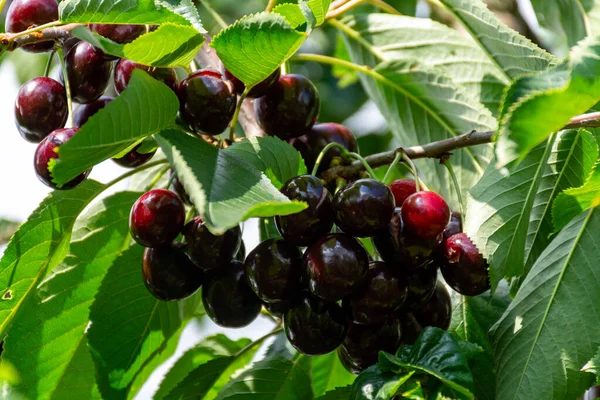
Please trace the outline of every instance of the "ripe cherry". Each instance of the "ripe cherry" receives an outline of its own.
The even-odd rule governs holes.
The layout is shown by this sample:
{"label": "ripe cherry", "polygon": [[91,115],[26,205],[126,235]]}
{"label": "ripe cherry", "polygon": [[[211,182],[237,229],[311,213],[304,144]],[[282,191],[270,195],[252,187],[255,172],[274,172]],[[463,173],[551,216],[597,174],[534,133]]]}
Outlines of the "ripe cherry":
{"label": "ripe cherry", "polygon": [[450,221],[447,226],[442,233],[442,238],[444,242],[450,237],[456,234],[463,232],[463,228],[462,217],[461,213],[457,212],[452,212]]}
{"label": "ripe cherry", "polygon": [[280,191],[291,200],[302,201],[308,203],[308,208],[299,213],[286,216],[277,216],[275,220],[278,229],[283,238],[297,246],[305,246],[309,245],[322,236],[330,232],[333,222],[331,217],[332,209],[331,205],[332,198],[328,191],[323,185],[319,179],[310,175],[304,175],[293,178],[284,185]]}
{"label": "ripe cherry", "polygon": [[230,328],[240,328],[246,326],[256,319],[260,313],[261,307],[261,303],[259,299],[248,285],[243,263],[234,260],[223,266],[211,276],[204,286],[202,294],[203,303],[207,313],[211,320],[220,326]]}
{"label": "ripe cherry", "polygon": [[103,96],[98,99],[89,103],[80,105],[75,109],[73,117],[73,122],[75,127],[80,127],[86,123],[90,118],[103,108],[114,99],[114,97],[108,96]]}
{"label": "ripe cherry", "polygon": [[254,104],[255,108],[255,116],[263,130],[269,135],[278,137],[284,140],[307,134],[318,118],[320,107],[320,98],[317,90],[311,81],[300,75],[288,74],[281,76],[277,82],[266,95],[256,100]]}
{"label": "ripe cherry", "polygon": [[366,275],[369,263],[368,255],[362,245],[352,236],[345,234],[331,234],[320,239],[308,247],[304,255],[304,263],[307,275],[309,289],[316,296],[329,301],[337,301],[351,294],[359,287]]}
{"label": "ripe cherry", "polygon": [[450,295],[444,284],[438,281],[433,295],[429,301],[423,306],[413,312],[415,318],[423,328],[429,326],[439,328],[446,331],[450,326],[452,314],[452,304]]}
{"label": "ripe cherry", "polygon": [[159,248],[146,248],[144,252],[142,272],[146,286],[152,295],[161,300],[168,301],[173,301],[182,300],[192,295],[199,289],[203,282],[203,273],[186,257],[182,244],[171,244],[167,246]]}
{"label": "ripe cherry", "polygon": [[135,168],[144,164],[152,158],[156,154],[156,149],[148,153],[142,153],[138,152],[138,150],[142,144],[139,144],[132,150],[122,157],[118,158],[113,158],[112,160],[119,165],[126,168]]}
{"label": "ripe cherry", "polygon": [[426,304],[434,294],[437,282],[437,269],[435,265],[428,265],[412,272],[404,271],[403,273],[403,277],[406,282],[408,290],[407,297],[404,305],[403,310],[414,310]]}
{"label": "ripe cherry", "polygon": [[135,69],[139,69],[146,72],[155,79],[162,82],[170,88],[176,93],[178,89],[178,81],[176,73],[173,68],[153,68],[139,64],[127,59],[121,59],[117,64],[115,68],[114,74],[115,90],[118,95],[126,89],[129,84],[132,74]]}
{"label": "ripe cherry", "polygon": [[274,303],[263,303],[263,307],[273,316],[277,318],[282,319],[284,314],[290,309],[290,304],[291,304],[289,300],[284,300],[286,301],[281,301]]}
{"label": "ripe cherry", "polygon": [[373,179],[360,179],[356,181],[348,184],[336,193],[333,200],[333,216],[335,224],[346,233],[354,236],[363,237],[369,237],[386,228],[394,212],[395,205],[393,196],[389,188],[384,184]]}
{"label": "ripe cherry", "polygon": [[186,243],[188,247],[188,255],[193,262],[200,268],[205,271],[209,271],[226,266],[236,255],[240,247],[242,240],[242,235],[240,227],[238,226],[228,230],[222,235],[215,235],[210,232],[200,216],[197,216],[186,224],[182,232]]}
{"label": "ripe cherry", "polygon": [[232,120],[234,115],[237,103],[237,97],[232,83],[223,79],[219,73],[208,70],[201,70],[192,74],[182,81],[179,86],[178,95],[180,102],[180,115],[183,120],[195,129],[209,135],[217,135],[223,132]]}
{"label": "ripe cherry", "polygon": [[307,292],[302,292],[292,303],[291,307],[284,315],[284,330],[291,345],[303,354],[312,356],[330,353],[342,344],[347,332],[348,326],[344,313],[340,306],[334,302],[326,302],[313,296]]}
{"label": "ripe cherry", "polygon": [[402,219],[405,226],[408,230],[417,236],[424,239],[433,239],[440,235],[446,227],[450,218],[450,211],[447,203],[441,196],[434,192],[422,191],[412,195],[407,198],[402,206]]}
{"label": "ripe cherry", "polygon": [[141,245],[147,247],[160,247],[171,243],[178,235],[182,229],[185,218],[185,209],[183,204],[177,195],[170,191],[163,189],[156,189],[143,194],[134,204],[131,210],[130,217],[130,229],[132,237]]}
{"label": "ripe cherry", "polygon": [[71,93],[74,101],[85,104],[100,98],[108,86],[111,74],[112,63],[105,59],[104,53],[87,42],[82,41],[75,45],[69,52],[66,57],[67,75],[70,83]]}
{"label": "ripe cherry", "polygon": [[[248,98],[258,98],[263,96],[268,93],[270,89],[279,79],[281,75],[281,69],[279,68],[276,70],[264,80],[256,85],[251,89],[247,95]],[[222,72],[224,79],[231,81],[235,88],[236,93],[240,95],[245,91],[245,84],[225,68],[223,66]]]}
{"label": "ripe cherry", "polygon": [[488,264],[471,240],[463,233],[459,233],[452,236],[445,242],[442,255],[443,255],[441,270],[444,279],[452,289],[465,296],[475,296],[483,293],[490,288],[490,284],[488,270]]}
{"label": "ripe cherry", "polygon": [[87,178],[91,170],[87,170],[72,180],[59,187],[52,181],[52,177],[49,168],[49,163],[51,159],[58,159],[59,155],[56,150],[60,146],[68,141],[79,130],[76,128],[68,128],[64,129],[59,129],[51,133],[39,143],[34,156],[34,167],[37,175],[41,182],[54,189],[71,189],[78,185]]}
{"label": "ripe cherry", "polygon": [[[55,0],[13,0],[7,12],[5,28],[7,33],[17,33],[35,27],[58,20],[58,2]],[[44,41],[33,44],[31,44],[21,47],[25,50],[34,53],[50,51],[54,45],[54,41]]]}
{"label": "ripe cherry", "polygon": [[280,239],[269,239],[259,244],[246,258],[245,263],[246,273],[250,287],[263,302],[272,303],[290,299],[299,289],[302,272],[302,257],[300,251],[292,244]]}
{"label": "ripe cherry", "polygon": [[391,270],[384,262],[372,262],[364,280],[361,286],[355,293],[343,300],[343,306],[349,317],[354,323],[361,324],[379,324],[395,316],[398,312],[406,300],[407,294],[407,285],[400,275]]}
{"label": "ripe cherry", "polygon": [[402,207],[403,203],[408,197],[416,192],[416,184],[414,180],[408,179],[400,179],[395,181],[390,184],[390,188],[394,196],[397,207]]}
{"label": "ripe cherry", "polygon": [[102,36],[115,42],[121,44],[125,44],[130,43],[146,32],[145,25],[110,24],[90,24],[89,29],[96,32]]}
{"label": "ripe cherry", "polygon": [[57,129],[64,127],[68,116],[67,100],[65,87],[55,80],[50,78],[38,77],[28,81],[22,85],[18,92],[15,104],[15,117],[18,130],[22,137],[30,142],[38,143],[42,140],[51,132]]}
{"label": "ripe cherry", "polygon": [[192,204],[191,200],[183,185],[176,174],[171,168],[169,171],[169,176],[173,181],[172,180],[173,189],[184,203],[191,206]]}

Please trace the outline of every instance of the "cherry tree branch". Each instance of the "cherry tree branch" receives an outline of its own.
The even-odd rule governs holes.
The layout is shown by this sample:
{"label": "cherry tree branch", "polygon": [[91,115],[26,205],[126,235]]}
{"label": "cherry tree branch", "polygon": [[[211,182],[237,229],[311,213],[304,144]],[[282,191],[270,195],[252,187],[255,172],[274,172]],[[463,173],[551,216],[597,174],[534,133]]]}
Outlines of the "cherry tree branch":
{"label": "cherry tree branch", "polygon": [[0,34],[0,43],[3,49],[8,51],[12,51],[23,46],[43,41],[56,40],[65,40],[72,37],[71,31],[76,27],[83,24],[70,24],[58,26],[50,26],[57,23],[52,23],[47,25],[48,27],[41,26],[25,31],[17,33],[6,33]]}

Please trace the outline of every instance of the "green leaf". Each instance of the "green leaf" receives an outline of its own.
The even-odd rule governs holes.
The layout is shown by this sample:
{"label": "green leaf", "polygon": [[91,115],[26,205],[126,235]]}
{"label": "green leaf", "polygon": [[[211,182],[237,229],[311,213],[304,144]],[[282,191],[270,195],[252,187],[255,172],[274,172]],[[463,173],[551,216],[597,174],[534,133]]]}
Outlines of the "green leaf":
{"label": "green leaf", "polygon": [[162,25],[156,30],[146,34],[127,44],[118,44],[90,30],[85,26],[76,27],[72,32],[75,36],[92,44],[106,53],[122,58],[128,59],[144,65],[165,68],[178,66],[187,67],[194,58],[204,42],[204,37],[194,27],[167,23]]}
{"label": "green leaf", "polygon": [[599,347],[597,352],[593,358],[585,364],[581,371],[586,372],[592,373],[598,376],[600,376],[600,347]]}
{"label": "green leaf", "polygon": [[125,1],[103,0],[61,0],[59,6],[59,20],[66,23],[142,24],[160,24],[170,22],[181,24],[190,24],[201,33],[206,33],[202,25],[196,8],[191,0],[131,0]]}
{"label": "green leaf", "polygon": [[312,358],[312,384],[315,396],[320,396],[333,389],[352,384],[355,378],[355,376],[346,370],[339,359],[337,352],[333,352],[328,354]]}
{"label": "green leaf", "polygon": [[178,176],[203,219],[211,231],[217,234],[235,226],[240,222],[252,217],[266,217],[296,213],[306,208],[306,203],[292,202],[279,192],[265,175],[233,152],[223,151],[203,141],[176,130],[160,132],[156,139],[176,171]]}
{"label": "green leaf", "polygon": [[[291,27],[295,29],[302,25],[307,23],[307,19],[303,13],[299,4],[289,3],[285,3],[279,5],[273,9],[273,13],[279,14],[285,17]],[[312,28],[316,27],[324,23],[327,12],[331,3],[331,0],[309,0],[307,1],[303,1],[309,8],[313,15],[315,24]]]}
{"label": "green leaf", "polygon": [[580,367],[593,357],[598,348],[598,327],[600,323],[600,278],[597,272],[597,261],[600,257],[600,209],[587,211],[570,222],[554,239],[537,261],[501,320],[493,327],[492,334],[496,359],[498,399],[567,398],[577,398],[592,382],[591,375],[581,374]]}
{"label": "green leaf", "polygon": [[374,365],[361,372],[352,385],[350,395],[347,400],[376,400],[391,399],[401,387],[410,377],[413,373],[404,374],[400,375],[395,373],[382,370],[379,365]]}
{"label": "green leaf", "polygon": [[270,179],[274,186],[280,189],[289,180],[297,176],[307,174],[307,169],[303,159],[298,151],[291,145],[275,137],[265,137],[261,138],[253,137],[234,144],[225,150],[227,152],[233,152],[260,171],[261,171]]}
{"label": "green leaf", "polygon": [[30,398],[53,398],[57,399],[69,397],[88,398],[97,391],[92,360],[88,352],[85,332],[89,322],[89,310],[106,272],[113,262],[130,242],[128,216],[133,204],[142,193],[120,192],[105,199],[89,209],[77,222],[74,229],[70,252],[63,263],[37,288],[35,296],[29,296],[8,331],[3,358],[9,360],[20,371],[21,381],[19,390]]}
{"label": "green leaf", "polygon": [[144,249],[140,246],[134,245],[125,251],[113,263],[102,282],[90,311],[91,326],[88,332],[89,347],[96,366],[98,385],[104,398],[118,399],[127,397],[130,387],[136,376],[155,353],[160,352],[168,340],[179,328],[181,324],[176,303],[161,301],[152,296],[145,286],[141,269],[141,262]]}
{"label": "green leaf", "polygon": [[179,106],[177,96],[164,84],[152,78],[143,71],[136,69],[133,73],[130,83],[123,93],[89,119],[73,137],[59,148],[60,158],[51,161],[51,169],[54,180],[57,184],[63,184],[69,181],[87,169],[105,160],[110,158],[144,138],[174,125]]}
{"label": "green leaf", "polygon": [[346,386],[344,387],[339,387],[333,390],[328,391],[323,395],[317,398],[317,400],[349,400],[352,392],[352,386]]}
{"label": "green leaf", "polygon": [[[559,195],[554,203],[552,210],[552,214],[556,232],[560,230],[577,215],[590,208],[600,206],[600,156],[594,172],[582,186],[568,189]],[[594,154],[591,151],[588,155]]]}
{"label": "green leaf", "polygon": [[589,21],[585,13],[590,9],[594,2],[582,1],[578,0],[574,1],[546,0],[532,0],[531,2],[537,17],[540,26],[546,29],[554,38],[553,42],[558,42],[560,49],[567,49],[574,46],[581,40],[588,36],[590,31]]}
{"label": "green leaf", "polygon": [[297,51],[307,38],[305,33],[295,31],[282,15],[264,12],[244,17],[237,21],[214,37],[210,45],[216,50],[217,54],[227,69],[235,76],[250,87],[264,80]]}
{"label": "green leaf", "polygon": [[6,249],[0,262],[0,326],[0,333],[4,333],[29,295],[35,293],[35,289],[45,276],[47,272],[52,270],[66,256],[73,226],[77,217],[90,202],[104,189],[103,185],[92,180],[87,180],[73,190],[67,191],[55,191],[50,194],[31,215],[15,234]]}

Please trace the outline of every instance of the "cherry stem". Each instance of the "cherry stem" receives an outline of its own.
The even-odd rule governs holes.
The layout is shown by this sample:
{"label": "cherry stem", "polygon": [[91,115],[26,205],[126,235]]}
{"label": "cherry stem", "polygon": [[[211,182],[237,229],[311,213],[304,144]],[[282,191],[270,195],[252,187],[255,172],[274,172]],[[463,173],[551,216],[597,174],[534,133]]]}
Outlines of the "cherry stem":
{"label": "cherry stem", "polygon": [[190,207],[186,214],[185,221],[187,222],[189,221],[197,215],[195,208],[193,207],[194,206]]}
{"label": "cherry stem", "polygon": [[2,13],[2,11],[7,1],[8,0],[0,0],[0,13]]}
{"label": "cherry stem", "polygon": [[401,159],[403,155],[399,153],[401,152],[398,152],[389,167],[383,179],[383,183],[387,185],[390,183],[389,180],[393,170]]}
{"label": "cherry stem", "polygon": [[151,190],[158,182],[170,168],[170,166],[167,166],[164,168],[156,174],[152,181],[147,185],[144,191],[147,192]]}
{"label": "cherry stem", "polygon": [[279,319],[276,318],[263,308],[262,310],[261,308],[261,315],[262,315],[269,319],[276,324],[280,323],[279,322]]}
{"label": "cherry stem", "polygon": [[167,163],[169,161],[166,159],[156,161],[147,163],[118,177],[106,184],[104,190],[116,184],[125,179],[145,170]]}
{"label": "cherry stem", "polygon": [[352,152],[348,152],[349,155],[362,163],[365,169],[368,173],[373,179],[378,180],[376,175],[375,173],[367,161],[360,154]]}
{"label": "cherry stem", "polygon": [[281,321],[278,321],[277,326],[270,332],[261,337],[248,345],[236,353],[234,356],[235,360],[241,356],[258,345],[260,345],[266,340],[271,337],[283,332],[283,328],[281,326]]}
{"label": "cherry stem", "polygon": [[230,125],[229,139],[234,143],[236,136],[236,128],[239,117],[240,111],[242,107],[247,96],[252,88],[253,87],[246,87],[244,91],[240,96],[238,100],[233,118]]}
{"label": "cherry stem", "polygon": [[443,164],[444,164],[448,171],[451,177],[454,186],[456,191],[460,209],[462,215],[464,216],[465,214],[465,208],[459,184],[456,176],[452,166],[449,160],[445,160]]}
{"label": "cherry stem", "polygon": [[338,143],[334,142],[327,144],[323,149],[319,155],[316,161],[311,174],[312,176],[316,176],[319,167],[326,153],[331,149],[335,147],[339,148],[342,154],[342,157],[345,157],[349,155],[348,151],[345,147]]}
{"label": "cherry stem", "polygon": [[269,0],[269,1],[266,7],[265,11],[270,12],[271,12],[277,3],[277,0]]}
{"label": "cherry stem", "polygon": [[356,7],[365,3],[371,4],[391,14],[398,15],[402,15],[399,11],[384,1],[380,0],[352,0],[344,4],[343,4],[327,13],[326,18],[329,19],[337,18],[346,12]]}
{"label": "cherry stem", "polygon": [[67,124],[66,122],[66,127],[73,127],[73,109],[70,82],[67,72],[66,63],[64,57],[64,52],[62,47],[57,47],[56,51],[60,60],[63,76],[63,80],[65,85],[65,89],[67,97],[68,117]]}
{"label": "cherry stem", "polygon": [[222,29],[224,29],[228,27],[228,25],[223,19],[219,13],[214,9],[209,0],[199,0],[199,3],[203,5],[204,7]]}
{"label": "cherry stem", "polygon": [[415,178],[416,191],[418,192],[422,190],[421,189],[420,181],[417,169],[414,163],[402,148],[400,149],[399,149],[398,153],[401,154],[402,158],[410,167]]}
{"label": "cherry stem", "polygon": [[44,77],[48,77],[52,64],[54,56],[56,52],[54,49],[50,54],[46,65],[44,73]]}
{"label": "cherry stem", "polygon": [[166,189],[169,190],[173,183],[175,178],[175,174],[172,174],[169,178],[169,179],[166,185],[165,186]]}

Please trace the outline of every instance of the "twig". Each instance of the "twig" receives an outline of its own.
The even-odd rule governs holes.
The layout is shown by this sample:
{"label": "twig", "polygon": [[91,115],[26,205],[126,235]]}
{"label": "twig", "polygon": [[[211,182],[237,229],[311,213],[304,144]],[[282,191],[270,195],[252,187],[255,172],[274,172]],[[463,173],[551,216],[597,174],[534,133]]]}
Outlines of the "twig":
{"label": "twig", "polygon": [[75,27],[83,25],[81,24],[70,24],[59,26],[54,26],[47,24],[48,27],[41,26],[19,33],[10,33],[0,34],[0,42],[5,49],[5,50],[12,51],[18,48],[26,45],[43,41],[56,40],[65,40],[72,37],[71,32]]}

